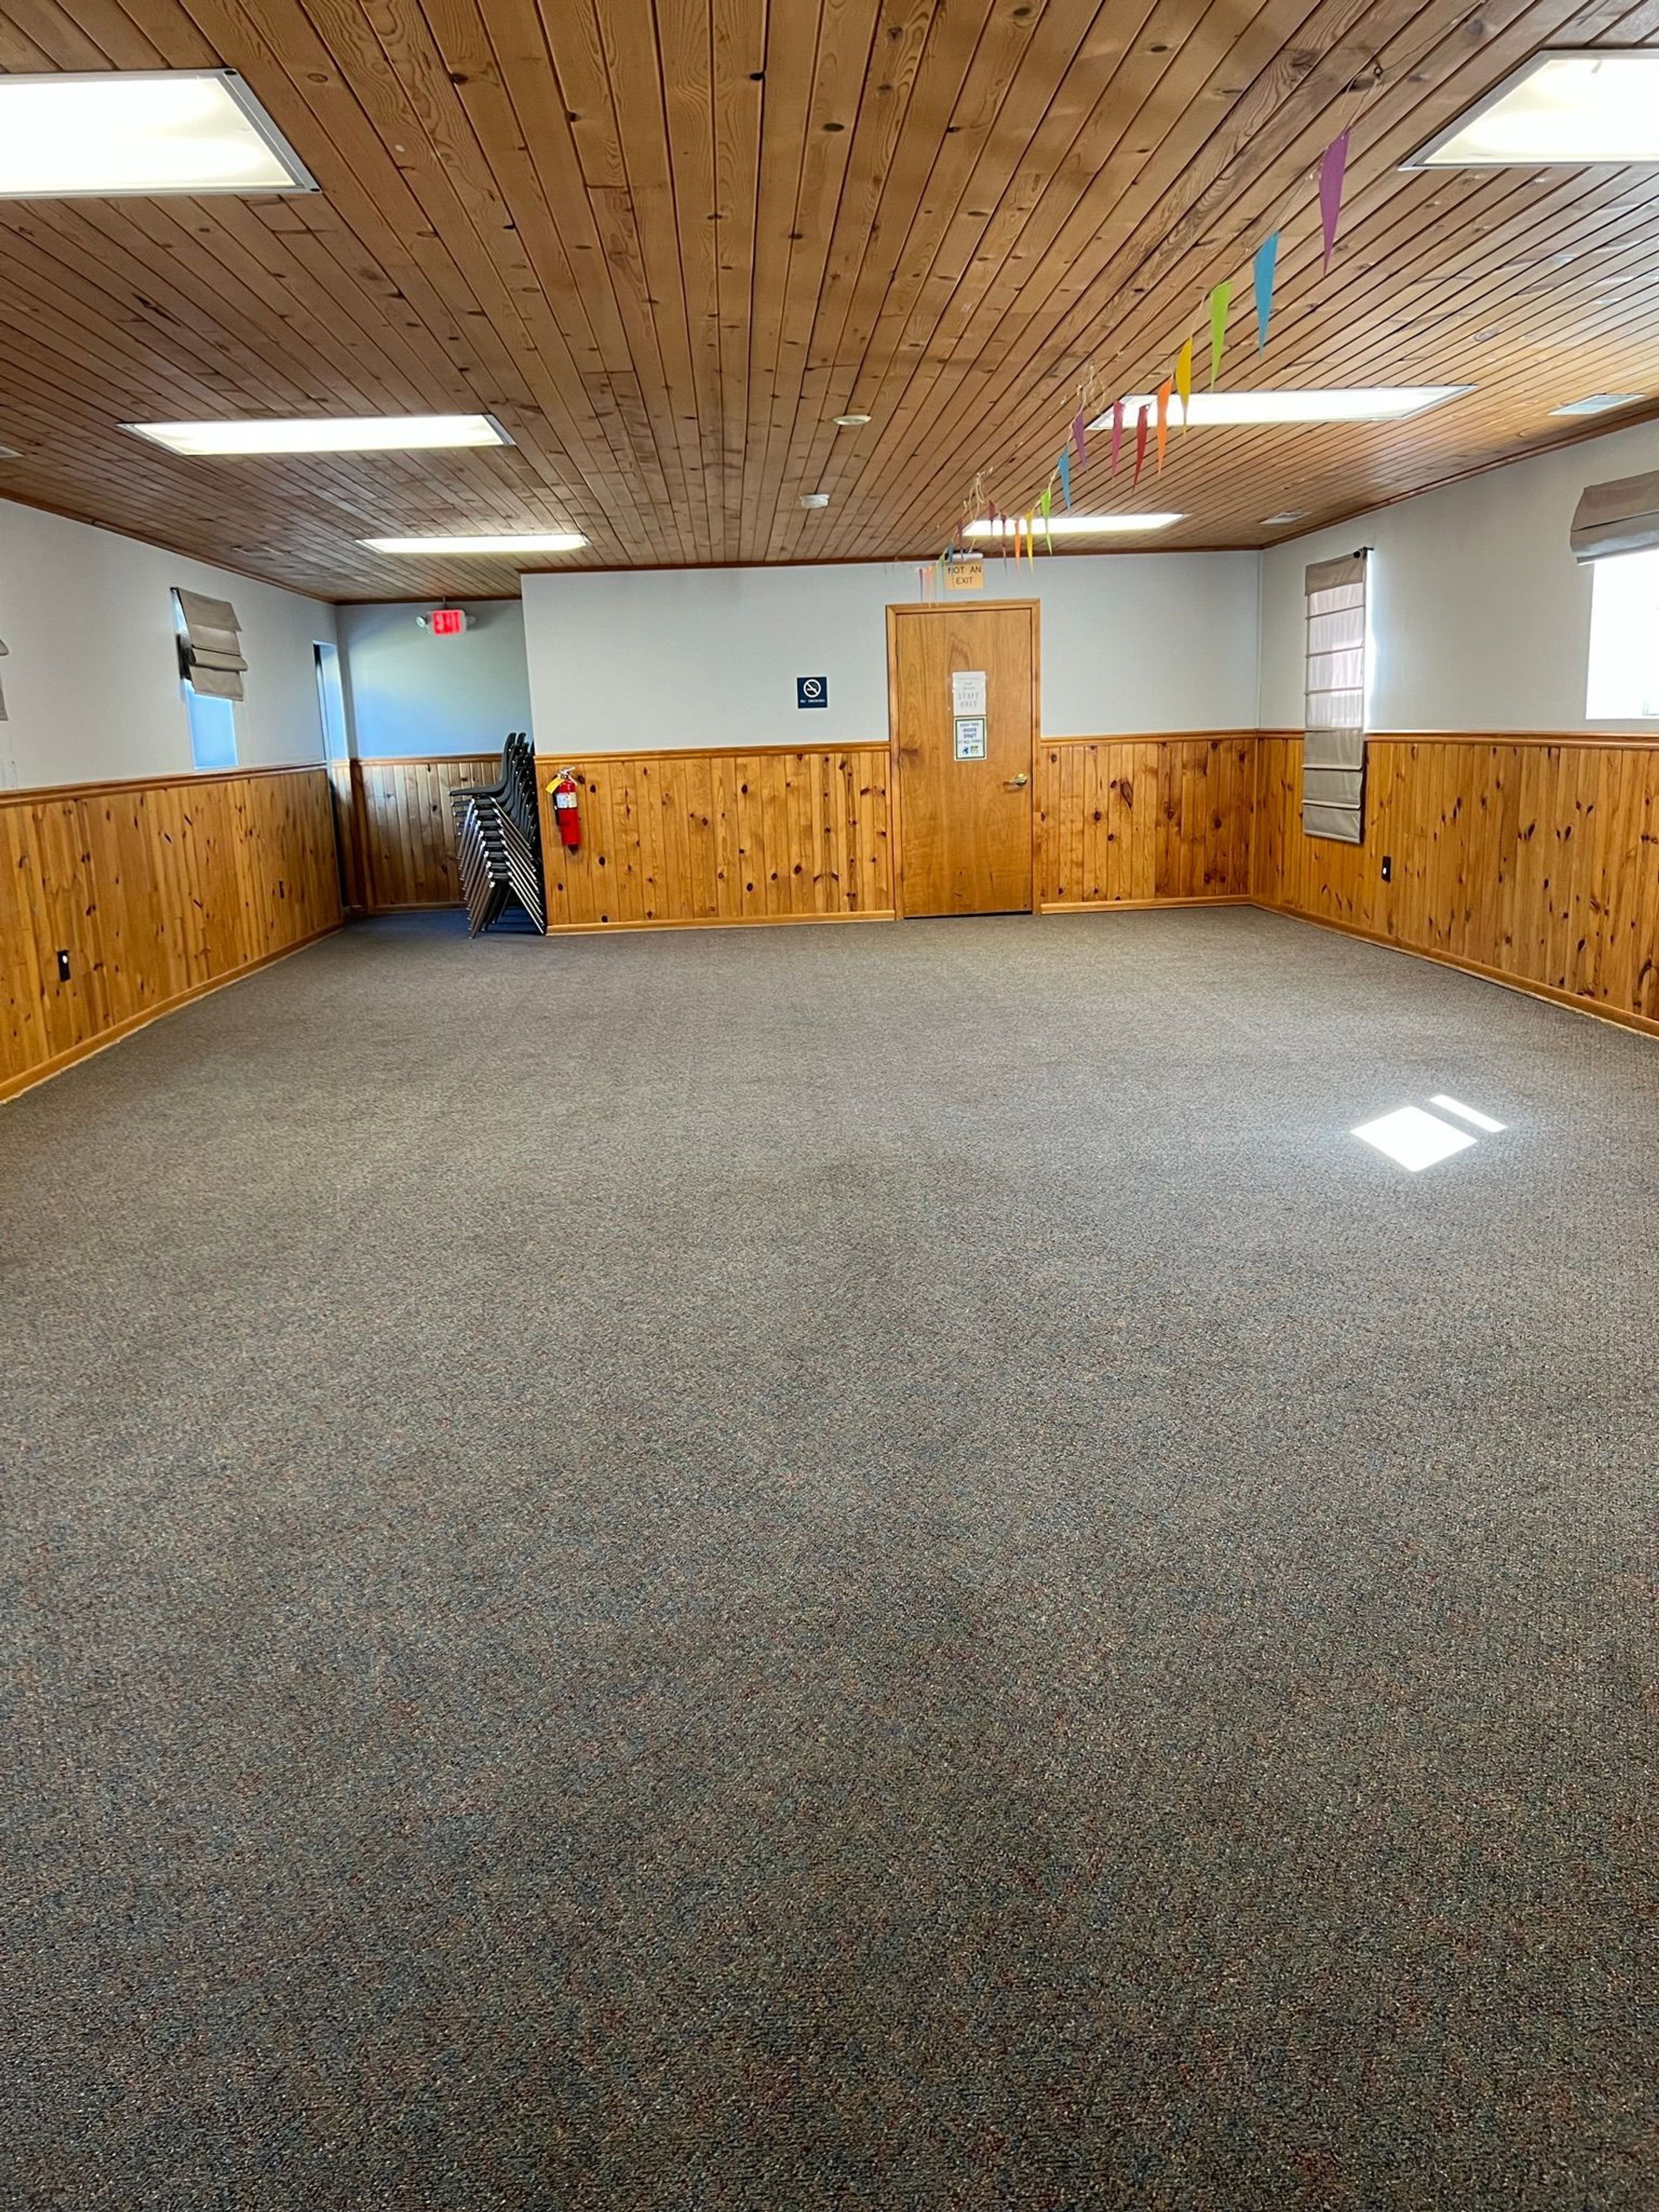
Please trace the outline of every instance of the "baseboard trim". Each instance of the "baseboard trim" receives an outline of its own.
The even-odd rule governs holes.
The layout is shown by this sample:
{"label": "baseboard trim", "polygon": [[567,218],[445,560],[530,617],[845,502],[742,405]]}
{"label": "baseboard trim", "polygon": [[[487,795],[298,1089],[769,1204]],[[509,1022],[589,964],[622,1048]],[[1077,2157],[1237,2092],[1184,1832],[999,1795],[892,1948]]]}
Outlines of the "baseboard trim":
{"label": "baseboard trim", "polygon": [[226,988],[301,951],[336,933],[344,924],[334,922],[312,933],[291,945],[260,957],[222,975],[208,979],[133,1015],[31,1069],[0,1079],[0,1103],[6,1103],[119,1042],[155,1022],[212,993]]}
{"label": "baseboard trim", "polygon": [[897,918],[892,909],[873,909],[857,913],[667,918],[577,923],[549,921],[547,935],[599,934],[672,929],[717,929],[760,927],[893,921]]}
{"label": "baseboard trim", "polygon": [[1553,985],[1528,979],[1443,951],[1406,944],[1358,925],[1331,917],[1315,915],[1256,896],[1248,902],[1261,910],[1337,932],[1391,951],[1444,965],[1494,984],[1644,1035],[1659,1037],[1659,1020],[1595,1000]]}
{"label": "baseboard trim", "polygon": [[1255,904],[1248,893],[1234,894],[1206,894],[1187,896],[1156,896],[1150,898],[1054,902],[1042,903],[1036,910],[1041,915],[1104,913]]}

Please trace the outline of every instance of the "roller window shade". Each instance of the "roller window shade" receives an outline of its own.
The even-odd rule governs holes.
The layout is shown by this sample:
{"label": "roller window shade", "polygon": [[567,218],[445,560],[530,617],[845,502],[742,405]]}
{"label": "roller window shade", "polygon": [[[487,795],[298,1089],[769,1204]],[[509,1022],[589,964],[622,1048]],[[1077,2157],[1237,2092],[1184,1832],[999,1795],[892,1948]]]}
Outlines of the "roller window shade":
{"label": "roller window shade", "polygon": [[199,694],[239,701],[244,698],[242,678],[248,665],[240,652],[238,618],[230,603],[180,589],[173,592],[178,615],[181,673]]}
{"label": "roller window shade", "polygon": [[1367,561],[1364,552],[1309,567],[1305,578],[1307,628],[1302,825],[1306,835],[1358,844],[1363,838]]}
{"label": "roller window shade", "polygon": [[1659,471],[1585,488],[1580,498],[1571,526],[1570,544],[1576,561],[1582,563],[1659,546]]}

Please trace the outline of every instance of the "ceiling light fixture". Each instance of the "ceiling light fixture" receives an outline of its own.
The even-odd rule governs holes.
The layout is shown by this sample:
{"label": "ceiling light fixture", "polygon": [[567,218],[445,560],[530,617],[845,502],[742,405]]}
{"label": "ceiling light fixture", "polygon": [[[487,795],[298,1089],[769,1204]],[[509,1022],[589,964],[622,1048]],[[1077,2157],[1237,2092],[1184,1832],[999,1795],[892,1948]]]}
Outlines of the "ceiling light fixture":
{"label": "ceiling light fixture", "polygon": [[497,421],[486,414],[466,415],[281,417],[154,423],[128,423],[125,428],[185,457],[400,451],[509,446],[514,441]]}
{"label": "ceiling light fixture", "polygon": [[799,504],[804,509],[815,510],[827,507],[830,503],[830,494],[820,491],[799,495]]}
{"label": "ceiling light fixture", "polygon": [[868,424],[872,418],[869,414],[854,412],[837,416],[833,419],[837,427],[848,428],[861,427]]}
{"label": "ceiling light fixture", "polygon": [[[1135,533],[1165,529],[1186,519],[1179,513],[1150,513],[1092,515],[1075,513],[1054,514],[1045,526],[1039,521],[1035,527],[1046,530],[1054,537]],[[1013,522],[1000,516],[995,521],[982,517],[967,524],[963,535],[971,539],[1000,539],[1012,533]]]}
{"label": "ceiling light fixture", "polygon": [[471,556],[562,553],[578,550],[588,543],[584,536],[567,531],[495,535],[438,535],[422,537],[365,538],[357,542],[370,549],[388,555],[422,556]]}
{"label": "ceiling light fixture", "polygon": [[1641,393],[1596,393],[1548,410],[1553,417],[1576,417],[1594,416],[1640,403],[1649,395]]}
{"label": "ceiling light fixture", "polygon": [[[1194,393],[1188,418],[1193,427],[1203,427],[1397,421],[1420,413],[1474,389],[1461,385],[1384,387],[1352,387]],[[1122,401],[1125,422],[1133,422],[1140,408],[1156,413],[1156,396],[1137,393]],[[1087,426],[1095,432],[1110,427],[1110,410]],[[1179,424],[1181,418],[1179,400],[1170,401],[1170,422]]]}
{"label": "ceiling light fixture", "polygon": [[241,79],[229,70],[107,71],[0,76],[0,198],[316,191],[318,185]]}
{"label": "ceiling light fixture", "polygon": [[1547,51],[1516,70],[1401,166],[1407,170],[1441,167],[1659,163],[1659,49]]}
{"label": "ceiling light fixture", "polygon": [[1264,519],[1260,526],[1274,526],[1290,524],[1301,519],[1301,511],[1288,511]]}

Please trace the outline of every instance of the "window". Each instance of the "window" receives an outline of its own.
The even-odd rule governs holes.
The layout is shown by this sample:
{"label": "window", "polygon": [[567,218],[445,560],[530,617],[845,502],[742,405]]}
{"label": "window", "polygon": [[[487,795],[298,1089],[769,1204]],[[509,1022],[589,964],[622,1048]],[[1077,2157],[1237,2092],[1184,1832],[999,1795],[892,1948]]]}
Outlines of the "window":
{"label": "window", "polygon": [[330,642],[317,641],[313,645],[314,664],[325,760],[332,764],[346,760],[349,751],[343,691],[337,646]]}
{"label": "window", "polygon": [[175,588],[172,599],[184,698],[187,708],[193,766],[199,771],[232,768],[238,764],[234,702],[244,698],[242,677],[247,665],[240,654],[238,619],[230,604]]}
{"label": "window", "polygon": [[186,680],[183,687],[188,714],[193,765],[198,771],[234,768],[238,763],[234,703],[230,700],[200,693]]}
{"label": "window", "polygon": [[1364,551],[1310,566],[1305,573],[1306,636],[1303,779],[1303,829],[1307,835],[1358,844],[1363,840],[1367,611],[1367,555]]}
{"label": "window", "polygon": [[1659,719],[1659,548],[1596,559],[1592,565],[1592,599],[1586,715],[1590,720]]}

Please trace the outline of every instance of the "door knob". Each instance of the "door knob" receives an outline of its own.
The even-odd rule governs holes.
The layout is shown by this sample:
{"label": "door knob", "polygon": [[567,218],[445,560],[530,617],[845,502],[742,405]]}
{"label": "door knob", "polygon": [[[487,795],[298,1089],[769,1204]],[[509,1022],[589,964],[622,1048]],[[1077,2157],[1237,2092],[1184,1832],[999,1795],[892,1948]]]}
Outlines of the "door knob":
{"label": "door knob", "polygon": [[1024,787],[1030,781],[1027,774],[1022,773],[1007,781],[1005,787],[1012,790],[1016,790]]}

